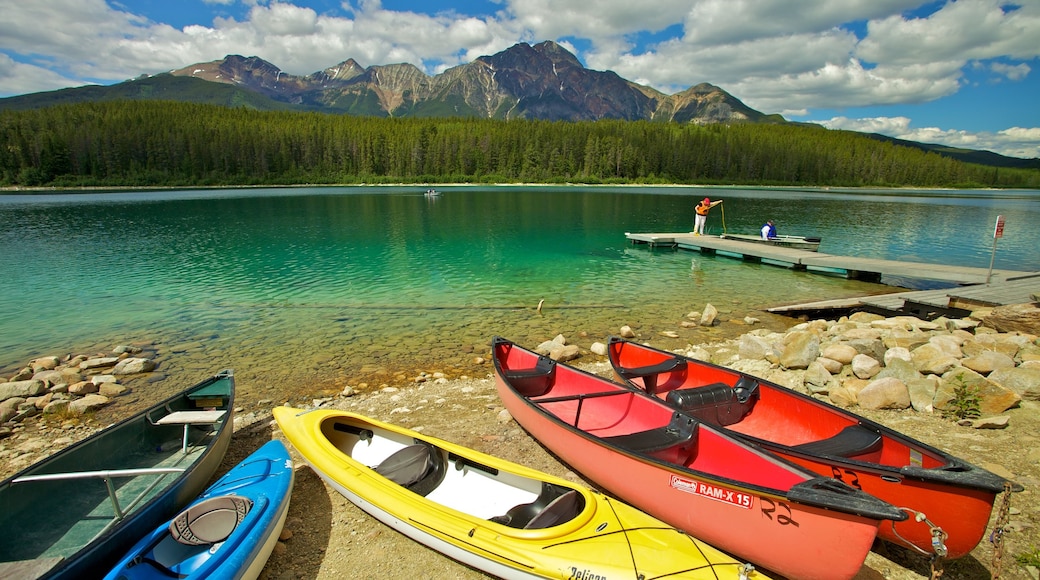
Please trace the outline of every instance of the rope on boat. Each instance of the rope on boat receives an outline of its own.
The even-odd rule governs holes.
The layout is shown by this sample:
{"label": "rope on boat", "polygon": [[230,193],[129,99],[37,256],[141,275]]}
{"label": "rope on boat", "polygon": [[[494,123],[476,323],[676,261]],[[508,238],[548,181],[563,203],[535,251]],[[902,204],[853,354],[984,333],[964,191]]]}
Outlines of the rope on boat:
{"label": "rope on boat", "polygon": [[929,526],[931,536],[932,554],[902,537],[896,529],[895,522],[891,522],[893,534],[901,540],[906,545],[916,550],[923,555],[930,557],[931,573],[930,580],[936,580],[943,575],[944,560],[948,552],[945,541],[948,537],[947,533],[928,519],[924,513],[905,507],[899,507],[913,517],[915,522],[923,522]]}
{"label": "rope on boat", "polygon": [[990,536],[990,541],[993,545],[993,552],[992,565],[994,569],[993,580],[999,579],[1002,571],[1002,562],[1004,547],[1003,538],[1007,531],[1005,528],[1008,523],[1012,488],[1011,482],[1005,480],[1002,502],[998,512],[997,519],[994,525],[994,529]]}

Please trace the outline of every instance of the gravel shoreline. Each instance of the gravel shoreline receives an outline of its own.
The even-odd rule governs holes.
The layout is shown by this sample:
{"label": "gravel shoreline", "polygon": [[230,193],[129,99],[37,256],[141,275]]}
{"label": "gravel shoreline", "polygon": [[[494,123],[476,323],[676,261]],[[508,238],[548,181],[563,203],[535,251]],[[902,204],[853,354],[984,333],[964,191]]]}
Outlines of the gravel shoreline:
{"label": "gravel shoreline", "polygon": [[[403,426],[596,488],[569,469],[518,426],[500,404],[487,360],[476,360],[471,375],[450,379],[430,375],[401,386],[384,386],[373,389],[345,389],[343,394],[317,399],[299,397],[284,401],[244,401],[236,411],[235,432],[220,472],[225,471],[271,439],[283,439],[269,412],[278,403],[307,408],[321,406],[346,409]],[[328,578],[487,578],[485,574],[467,567],[421,545],[378,522],[325,485],[290,446],[296,465],[296,481],[284,534],[260,577],[265,579]],[[1006,429],[971,429],[934,414],[906,410],[870,411],[854,407],[853,411],[983,467],[1011,475],[1027,489],[1011,497],[1011,532],[1005,536],[1004,555],[995,561],[992,544],[984,539],[968,557],[945,563],[943,578],[970,579],[993,578],[999,569],[1001,578],[1037,578],[1036,569],[1024,567],[1014,561],[1017,554],[1034,553],[1040,544],[1040,509],[1034,495],[1040,480],[1040,420],[1040,403],[1024,399],[1019,406],[1008,411],[1009,425]],[[51,420],[43,431],[31,424],[0,442],[0,454],[5,476],[13,472],[12,465],[30,462],[95,431],[95,424],[58,428]],[[878,542],[868,557],[856,580],[930,578],[928,559],[904,549]],[[611,370],[603,357],[582,349],[582,357],[569,363],[607,377]],[[715,353],[736,348],[740,338],[715,344],[693,346]],[[788,385],[771,375],[764,378]]]}

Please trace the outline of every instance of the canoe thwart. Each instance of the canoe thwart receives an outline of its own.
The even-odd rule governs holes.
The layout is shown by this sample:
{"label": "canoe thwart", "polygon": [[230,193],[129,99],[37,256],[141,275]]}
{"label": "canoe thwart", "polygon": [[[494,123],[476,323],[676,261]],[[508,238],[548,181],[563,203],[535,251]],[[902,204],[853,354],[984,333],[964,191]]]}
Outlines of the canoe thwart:
{"label": "canoe thwart", "polygon": [[880,433],[860,425],[849,425],[833,436],[826,439],[793,446],[794,450],[804,453],[815,455],[827,455],[843,457],[854,457],[880,450],[882,443],[882,438]]}
{"label": "canoe thwart", "polygon": [[735,388],[723,383],[716,383],[688,389],[678,389],[668,392],[666,400],[669,404],[690,414],[700,420],[715,425],[728,426],[739,422],[750,413],[758,397],[758,382],[741,378]]}

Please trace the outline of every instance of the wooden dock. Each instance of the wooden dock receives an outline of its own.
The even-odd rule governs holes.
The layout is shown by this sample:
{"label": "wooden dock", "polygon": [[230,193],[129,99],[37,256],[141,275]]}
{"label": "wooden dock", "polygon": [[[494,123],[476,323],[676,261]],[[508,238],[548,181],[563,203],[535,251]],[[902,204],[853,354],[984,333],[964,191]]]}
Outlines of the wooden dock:
{"label": "wooden dock", "polygon": [[633,243],[698,251],[705,254],[718,254],[729,255],[747,261],[760,262],[783,266],[798,270],[843,274],[848,278],[880,283],[882,276],[889,276],[940,281],[955,284],[976,284],[997,283],[1035,276],[1040,276],[1040,272],[1032,272],[998,269],[956,266],[836,255],[721,238],[716,236],[695,236],[691,233],[626,233],[625,237]]}

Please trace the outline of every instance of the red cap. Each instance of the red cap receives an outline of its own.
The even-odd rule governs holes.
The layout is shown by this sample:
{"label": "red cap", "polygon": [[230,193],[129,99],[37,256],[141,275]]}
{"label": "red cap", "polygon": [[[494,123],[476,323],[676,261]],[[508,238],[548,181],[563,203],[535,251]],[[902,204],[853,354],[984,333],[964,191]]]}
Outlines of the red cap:
{"label": "red cap", "polygon": [[710,199],[706,197],[705,199],[704,197],[703,203],[708,204],[710,203]]}

